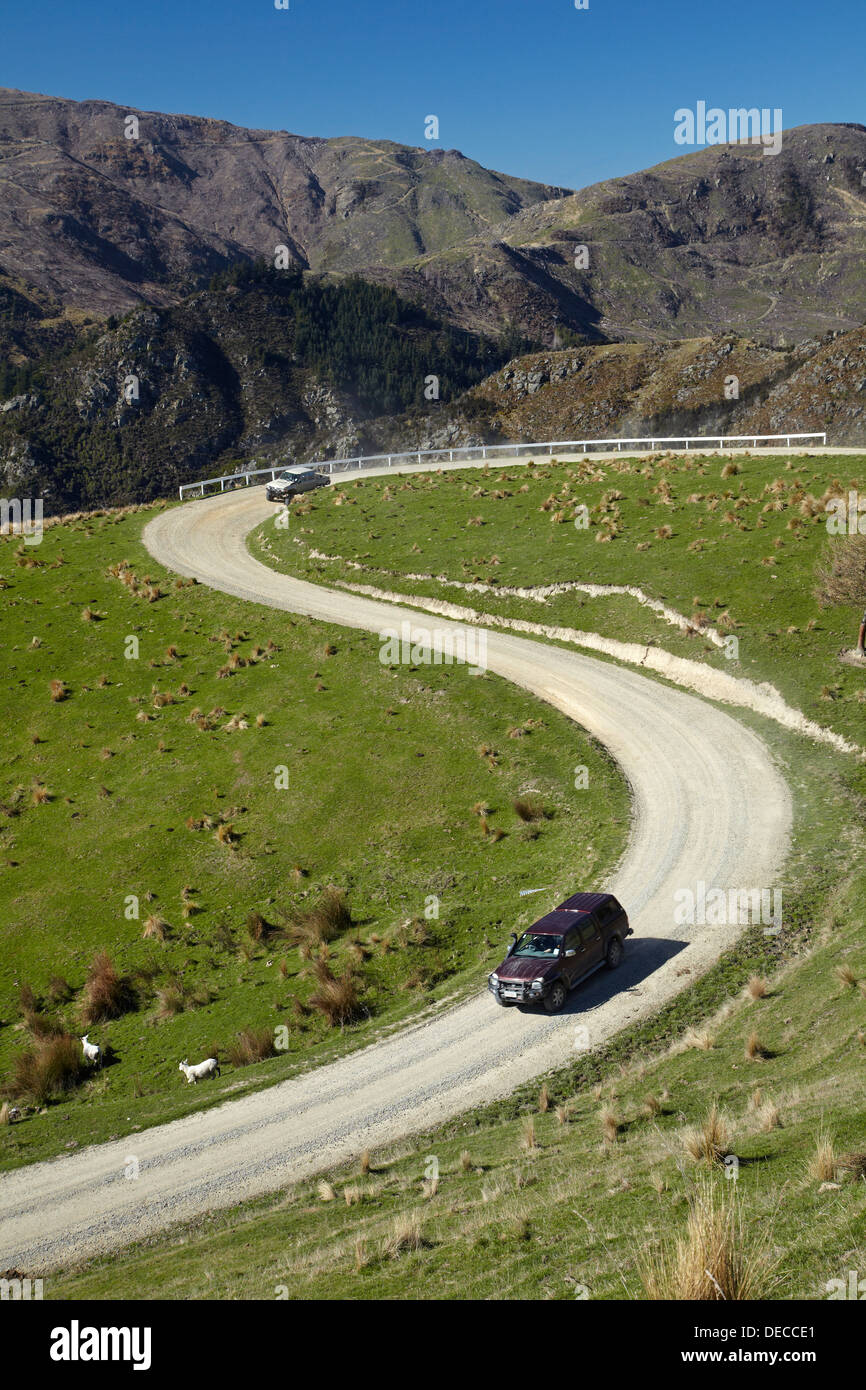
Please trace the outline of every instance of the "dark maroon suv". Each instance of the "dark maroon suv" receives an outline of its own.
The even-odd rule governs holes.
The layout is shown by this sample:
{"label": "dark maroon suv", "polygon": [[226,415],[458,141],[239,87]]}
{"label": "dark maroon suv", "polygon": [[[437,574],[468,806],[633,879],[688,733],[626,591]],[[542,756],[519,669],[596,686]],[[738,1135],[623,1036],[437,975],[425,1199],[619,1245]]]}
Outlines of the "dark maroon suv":
{"label": "dark maroon suv", "polygon": [[519,939],[514,938],[507,957],[488,978],[489,989],[502,1006],[542,1002],[550,1013],[562,1007],[571,988],[605,964],[610,969],[616,968],[623,958],[625,938],[632,934],[626,913],[616,898],[606,893],[577,893],[531,926]]}

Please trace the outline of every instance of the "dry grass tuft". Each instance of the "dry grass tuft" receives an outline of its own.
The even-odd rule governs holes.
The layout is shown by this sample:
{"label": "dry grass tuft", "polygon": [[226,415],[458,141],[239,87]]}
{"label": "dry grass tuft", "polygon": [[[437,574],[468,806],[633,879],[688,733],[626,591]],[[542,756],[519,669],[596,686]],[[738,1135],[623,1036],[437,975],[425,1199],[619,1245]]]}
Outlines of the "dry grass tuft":
{"label": "dry grass tuft", "polygon": [[727,1184],[719,1190],[718,1184],[706,1178],[690,1196],[686,1232],[660,1250],[638,1252],[637,1261],[646,1298],[656,1301],[750,1301],[770,1297],[776,1286],[776,1265],[767,1252],[769,1232],[765,1224],[755,1236],[752,1227],[747,1227],[741,1203],[734,1184]]}
{"label": "dry grass tuft", "polygon": [[152,914],[144,921],[142,935],[143,939],[154,939],[164,942],[167,938],[170,931],[169,923],[157,914]]}
{"label": "dry grass tuft", "polygon": [[94,957],[87,975],[80,1006],[81,1017],[86,1026],[120,1017],[135,1006],[135,998],[129,981],[120,976],[107,953],[102,951]]}
{"label": "dry grass tuft", "polygon": [[391,1235],[384,1241],[383,1254],[388,1257],[396,1258],[406,1253],[415,1252],[421,1249],[424,1244],[421,1217],[416,1213],[406,1213],[398,1216],[394,1219]]}
{"label": "dry grass tuft", "polygon": [[337,1026],[344,1027],[357,1019],[361,1012],[360,996],[357,983],[348,967],[340,977],[335,977],[324,962],[317,962],[317,972],[318,986],[317,991],[309,1000],[310,1006],[323,1014],[331,1027]]}
{"label": "dry grass tuft", "polygon": [[822,607],[840,604],[862,604],[863,595],[866,590],[866,536],[858,534],[839,538],[829,541],[818,566],[815,596]]}
{"label": "dry grass tuft", "polygon": [[727,1122],[714,1102],[700,1126],[686,1130],[682,1140],[685,1151],[693,1161],[714,1164],[722,1164],[726,1155],[730,1152],[730,1136]]}
{"label": "dry grass tuft", "polygon": [[616,1142],[620,1127],[620,1121],[614,1106],[604,1106],[600,1113],[600,1119],[604,1144],[612,1144]]}
{"label": "dry grass tuft", "polygon": [[249,1028],[239,1031],[227,1050],[228,1058],[232,1065],[238,1067],[254,1064],[274,1055],[276,1050],[274,1036],[271,1030],[265,1027],[257,1029]]}
{"label": "dry grass tuft", "polygon": [[[341,933],[350,929],[354,923],[345,893],[336,887],[329,887],[324,892],[315,906],[309,909],[295,909],[289,914],[287,931],[290,938],[295,944],[305,943],[315,945],[332,940]],[[295,870],[296,878],[303,875],[304,870]]]}
{"label": "dry grass tuft", "polygon": [[758,1033],[753,1030],[749,1035],[746,1041],[744,1051],[745,1059],[751,1061],[762,1060],[766,1059],[769,1054],[767,1049],[761,1042]]}
{"label": "dry grass tuft", "polygon": [[14,1058],[11,1077],[7,1087],[8,1091],[16,1097],[29,1099],[39,1105],[45,1105],[54,1095],[72,1090],[87,1075],[80,1040],[64,1033],[52,1033],[35,1038],[30,1049]]}
{"label": "dry grass tuft", "polygon": [[816,1182],[835,1182],[838,1165],[838,1160],[833,1143],[829,1136],[822,1131],[818,1134],[815,1149],[807,1165],[807,1175]]}

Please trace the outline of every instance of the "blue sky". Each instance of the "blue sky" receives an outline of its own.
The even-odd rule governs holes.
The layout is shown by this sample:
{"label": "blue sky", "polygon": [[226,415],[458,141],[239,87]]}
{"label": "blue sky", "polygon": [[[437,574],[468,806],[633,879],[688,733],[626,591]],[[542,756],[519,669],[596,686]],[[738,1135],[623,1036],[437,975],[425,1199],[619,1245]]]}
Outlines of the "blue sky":
{"label": "blue sky", "polygon": [[278,12],[271,0],[86,0],[47,6],[9,0],[2,15],[3,46],[0,85],[76,98],[99,97],[133,107],[220,117],[242,125],[284,129],[308,135],[358,134],[425,146],[424,117],[439,116],[441,148],[457,148],[493,169],[572,187],[646,167],[684,152],[673,142],[674,110],[705,100],[710,106],[782,108],[785,127],[821,121],[866,121],[866,0],[715,0],[589,0],[589,9],[577,11],[573,0],[289,0],[290,9]]}

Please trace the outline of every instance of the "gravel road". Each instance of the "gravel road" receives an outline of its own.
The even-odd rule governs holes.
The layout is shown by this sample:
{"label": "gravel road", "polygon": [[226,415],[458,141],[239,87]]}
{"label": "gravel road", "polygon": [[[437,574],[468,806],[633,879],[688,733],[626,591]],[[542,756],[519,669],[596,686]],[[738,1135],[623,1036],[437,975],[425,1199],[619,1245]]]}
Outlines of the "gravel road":
{"label": "gravel road", "polygon": [[[486,992],[348,1056],[268,1089],[121,1140],[7,1173],[0,1178],[0,1266],[42,1273],[147,1237],[175,1222],[264,1193],[441,1122],[573,1058],[585,1027],[590,1047],[598,1046],[624,1026],[653,1013],[711,963],[736,938],[736,927],[674,926],[674,892],[702,881],[716,887],[770,887],[785,859],[791,822],[790,794],[761,740],[727,714],[693,696],[623,668],[536,641],[491,630],[486,633],[488,669],[532,692],[578,722],[608,748],[628,779],[634,802],[629,847],[609,886],[627,906],[634,930],[623,966],[614,973],[602,971],[573,993],[560,1016],[500,1009]],[[249,530],[277,511],[257,487],[170,509],[150,522],[143,536],[152,556],[171,569],[242,599],[377,633],[396,626],[457,628],[443,620],[280,575],[251,558],[244,541]],[[137,1181],[123,1175],[130,1154],[140,1163]],[[574,864],[574,888],[583,887],[580,862]],[[539,893],[539,910],[550,906]]]}

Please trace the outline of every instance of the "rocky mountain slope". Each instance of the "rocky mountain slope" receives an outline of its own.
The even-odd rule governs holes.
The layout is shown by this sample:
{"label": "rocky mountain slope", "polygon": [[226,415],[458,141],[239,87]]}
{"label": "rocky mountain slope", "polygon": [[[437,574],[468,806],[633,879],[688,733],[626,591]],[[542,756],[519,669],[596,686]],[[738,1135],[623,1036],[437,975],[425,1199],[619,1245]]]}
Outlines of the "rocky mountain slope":
{"label": "rocky mountain slope", "polygon": [[[134,303],[167,304],[237,258],[267,256],[281,243],[292,261],[319,274],[355,272],[390,285],[461,327],[497,337],[509,321],[535,341],[553,343],[557,327],[591,340],[680,338],[734,331],[777,345],[852,327],[866,319],[866,126],[817,124],[788,131],[776,157],[752,145],[709,146],[629,177],[612,179],[575,193],[490,172],[455,151],[426,150],[354,137],[324,140],[240,128],[217,120],[127,110],[104,101],[81,102],[0,89],[0,287],[35,291],[92,316],[125,309]],[[128,116],[138,116],[138,139],[124,137]],[[583,245],[588,249],[588,268],[574,254]]]}
{"label": "rocky mountain slope", "polygon": [[443,403],[437,414],[412,412],[395,421],[372,420],[366,432],[378,448],[442,448],[474,443],[479,439],[520,442],[608,438],[826,432],[830,444],[866,444],[866,329],[862,328],[780,350],[730,334],[653,344],[627,343],[583,346],[559,351],[537,352],[515,358],[452,404]]}
{"label": "rocky mountain slope", "polygon": [[263,462],[359,452],[370,447],[368,421],[424,407],[427,378],[435,373],[443,401],[452,401],[508,359],[509,348],[457,331],[389,291],[351,276],[332,286],[300,275],[286,276],[265,266],[248,266],[215,277],[208,288],[166,308],[138,307],[119,321],[83,332],[75,342],[44,358],[0,405],[0,494],[43,497],[48,511],[137,501],[172,494],[179,483],[214,472],[233,471],[257,454]]}
{"label": "rocky mountain slope", "polygon": [[[508,220],[523,208],[564,191],[490,172],[456,151],[426,150],[360,138],[308,139],[281,132],[243,129],[218,120],[132,111],[101,101],[78,102],[0,88],[0,264],[6,275],[92,313],[121,311],[140,301],[164,305],[214,272],[243,257],[273,257],[275,246],[286,245],[290,260],[313,271],[351,272],[370,266],[397,266],[421,254],[437,254]],[[130,114],[138,117],[138,138],[126,138]]]}

